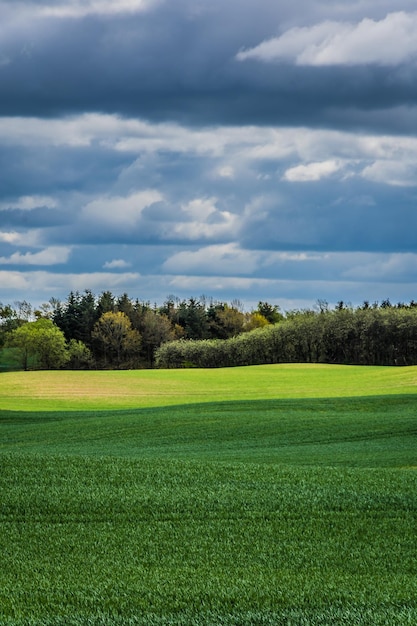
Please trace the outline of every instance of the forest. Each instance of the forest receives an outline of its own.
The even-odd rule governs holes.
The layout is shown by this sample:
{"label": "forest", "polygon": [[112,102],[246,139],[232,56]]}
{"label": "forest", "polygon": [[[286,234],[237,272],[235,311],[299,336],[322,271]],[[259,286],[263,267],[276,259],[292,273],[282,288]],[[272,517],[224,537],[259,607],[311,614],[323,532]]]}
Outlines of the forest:
{"label": "forest", "polygon": [[206,297],[182,299],[170,295],[161,306],[123,295],[116,298],[109,290],[97,296],[88,290],[82,293],[72,291],[64,302],[53,298],[36,309],[26,300],[0,306],[0,369],[137,369],[141,368],[226,367],[259,364],[296,362],[368,365],[417,365],[417,302],[391,304],[389,300],[371,303],[366,301],[356,308],[340,300],[333,308],[320,299],[313,308],[282,312],[279,305],[260,301],[256,309],[246,313],[240,301],[230,303],[215,301]]}

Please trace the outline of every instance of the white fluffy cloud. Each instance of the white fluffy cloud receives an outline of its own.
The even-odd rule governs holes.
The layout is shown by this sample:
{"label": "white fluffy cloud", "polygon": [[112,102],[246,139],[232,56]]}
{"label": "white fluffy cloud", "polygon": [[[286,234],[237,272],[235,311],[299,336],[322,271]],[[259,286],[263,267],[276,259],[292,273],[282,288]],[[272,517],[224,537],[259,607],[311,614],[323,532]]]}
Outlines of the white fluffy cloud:
{"label": "white fluffy cloud", "polygon": [[139,13],[147,10],[151,7],[160,3],[160,0],[63,0],[65,1],[54,3],[45,3],[44,5],[35,7],[28,2],[20,2],[21,8],[35,15],[60,18],[81,18],[90,15],[113,15],[119,13]]}
{"label": "white fluffy cloud", "polygon": [[113,259],[112,261],[108,261],[104,263],[103,268],[106,269],[123,269],[129,267],[130,267],[131,264],[126,261],[122,259]]}
{"label": "white fluffy cloud", "polygon": [[0,257],[0,265],[49,265],[64,264],[68,261],[71,251],[70,247],[53,246],[37,252],[25,252],[27,253],[16,252],[7,257]]}
{"label": "white fluffy cloud", "polygon": [[288,181],[293,182],[305,182],[318,181],[329,176],[342,169],[344,164],[340,161],[328,160],[329,161],[310,163],[305,165],[303,164],[290,168],[285,172],[283,178]]}
{"label": "white fluffy cloud", "polygon": [[219,210],[216,204],[216,198],[197,198],[181,206],[179,221],[167,223],[164,230],[166,239],[186,239],[190,241],[217,239],[231,238],[236,235],[236,232],[239,226],[239,217],[235,214],[228,211]]}
{"label": "white fluffy cloud", "polygon": [[21,232],[15,231],[0,231],[0,242],[10,244],[14,246],[31,247],[40,247],[42,244],[42,231],[39,229],[30,230]]}
{"label": "white fluffy cloud", "polygon": [[362,172],[362,175],[365,179],[379,183],[387,184],[392,186],[407,187],[417,186],[417,161],[411,162],[412,163],[390,160],[380,160],[364,168]]}
{"label": "white fluffy cloud", "polygon": [[[277,128],[270,126],[249,126],[194,129],[172,123],[158,124],[132,119],[123,119],[115,115],[85,114],[61,119],[44,120],[37,118],[0,118],[0,143],[7,146],[12,144],[29,149],[39,149],[45,146],[50,147],[81,149],[97,146],[107,151],[131,153],[133,160],[138,155],[183,155],[209,159],[209,173],[225,180],[238,180],[239,175],[248,176],[248,167],[264,162],[293,162],[297,159],[312,172],[316,165],[322,163],[323,168],[342,162],[364,160],[364,167],[371,161],[384,160],[417,162],[417,137],[394,135],[377,135],[300,127],[288,128]],[[15,208],[30,209],[42,206],[53,208],[58,206],[58,200],[51,196],[35,195],[22,196],[13,202],[0,202],[0,209]],[[117,198],[108,198],[113,205]],[[401,116],[404,112],[398,111],[396,115]],[[107,201],[103,198],[103,206]]]}
{"label": "white fluffy cloud", "polygon": [[300,65],[352,65],[377,64],[390,66],[399,64],[417,56],[417,13],[408,13],[401,11],[389,13],[383,20],[363,19],[357,23],[327,21],[311,26],[291,28],[280,36],[265,41],[253,48],[240,51],[237,56],[237,60],[255,59],[268,62],[290,61]]}
{"label": "white fluffy cloud", "polygon": [[5,232],[0,231],[0,242],[11,244],[15,244],[19,242],[20,236],[20,234],[16,232]]}
{"label": "white fluffy cloud", "polygon": [[183,212],[187,214],[194,220],[201,222],[205,221],[218,211],[215,205],[217,200],[216,198],[197,198],[183,205],[182,208]]}
{"label": "white fluffy cloud", "polygon": [[353,255],[349,255],[350,265],[347,264],[342,274],[344,278],[348,280],[371,281],[381,281],[381,277],[387,281],[401,281],[404,276],[411,276],[417,274],[417,254],[413,253],[394,253],[389,255],[383,254]]}
{"label": "white fluffy cloud", "polygon": [[166,271],[173,274],[186,274],[224,276],[251,276],[268,269],[272,273],[290,265],[298,266],[302,264],[321,263],[325,264],[328,260],[328,255],[303,252],[275,252],[243,249],[236,243],[228,243],[226,244],[217,244],[203,247],[193,251],[188,250],[175,253],[166,260],[163,266]]}
{"label": "white fluffy cloud", "polygon": [[238,245],[233,243],[207,246],[195,251],[185,251],[179,252],[171,256],[164,264],[164,269],[171,273],[177,274],[188,273],[192,274],[229,275],[239,275],[252,274],[258,265],[259,253],[240,249]]}
{"label": "white fluffy cloud", "polygon": [[93,220],[99,225],[113,225],[118,228],[132,227],[140,220],[143,209],[163,199],[161,193],[156,190],[149,189],[133,193],[125,197],[121,196],[108,196],[98,198],[88,203],[83,209],[83,216],[90,221]]}

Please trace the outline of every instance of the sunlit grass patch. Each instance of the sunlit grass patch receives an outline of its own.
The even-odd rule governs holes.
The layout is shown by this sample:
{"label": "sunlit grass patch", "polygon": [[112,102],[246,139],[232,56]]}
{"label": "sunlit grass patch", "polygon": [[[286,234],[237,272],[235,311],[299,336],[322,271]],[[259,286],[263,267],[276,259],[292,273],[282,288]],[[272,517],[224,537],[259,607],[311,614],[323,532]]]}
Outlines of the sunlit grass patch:
{"label": "sunlit grass patch", "polygon": [[259,366],[205,370],[143,370],[121,371],[88,371],[7,372],[0,375],[0,405],[2,409],[27,410],[61,410],[121,408],[179,405],[204,402],[285,398],[316,398],[403,394],[417,394],[417,367],[396,368],[392,367],[369,367],[289,364],[285,365]]}

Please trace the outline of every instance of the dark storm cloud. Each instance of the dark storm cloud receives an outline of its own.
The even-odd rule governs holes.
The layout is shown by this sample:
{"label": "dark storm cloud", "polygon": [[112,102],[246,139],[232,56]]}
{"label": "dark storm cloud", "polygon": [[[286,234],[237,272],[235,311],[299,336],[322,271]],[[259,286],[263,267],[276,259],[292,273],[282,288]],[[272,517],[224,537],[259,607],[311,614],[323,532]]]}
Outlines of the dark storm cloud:
{"label": "dark storm cloud", "polygon": [[417,276],[416,233],[417,179],[417,53],[415,0],[400,0],[394,8],[391,0],[295,0],[291,2],[268,0],[82,0],[2,1],[0,8],[0,300],[45,300],[52,296],[65,297],[70,289],[125,292],[161,302],[170,293],[189,296],[204,293],[221,299],[276,300],[287,308],[309,300],[411,299]]}
{"label": "dark storm cloud", "polygon": [[[373,111],[385,111],[397,106],[414,106],[417,102],[417,83],[413,79],[415,67],[404,63],[389,68],[373,65],[346,67],[304,67],[285,62],[270,64],[251,59],[242,62],[235,59],[240,50],[255,47],[263,41],[278,35],[284,26],[290,28],[295,15],[303,23],[325,18],[348,19],[356,14],[354,9],[348,10],[347,3],[337,3],[333,8],[327,3],[313,3],[314,10],[308,8],[310,3],[295,2],[291,9],[264,0],[261,5],[245,2],[211,3],[208,8],[199,3],[185,2],[161,3],[143,13],[102,15],[92,14],[77,18],[38,17],[31,24],[23,17],[8,28],[0,29],[0,51],[4,60],[0,68],[2,90],[0,113],[4,115],[26,115],[53,116],[84,111],[101,111],[158,120],[176,120],[186,124],[303,124],[307,120],[310,125],[356,128],[362,125],[381,131]],[[415,123],[404,129],[415,133]]]}

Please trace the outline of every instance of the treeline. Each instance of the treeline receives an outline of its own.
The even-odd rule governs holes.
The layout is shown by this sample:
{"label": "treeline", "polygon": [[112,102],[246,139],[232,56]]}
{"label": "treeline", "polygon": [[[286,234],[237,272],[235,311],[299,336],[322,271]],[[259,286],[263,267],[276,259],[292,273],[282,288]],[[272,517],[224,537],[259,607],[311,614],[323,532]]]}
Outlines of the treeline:
{"label": "treeline", "polygon": [[281,363],[322,363],[372,365],[417,365],[417,304],[412,302],[408,305],[400,304],[393,307],[389,301],[384,301],[381,306],[366,303],[361,307],[354,309],[341,303],[332,311],[326,305],[316,310],[291,311],[278,323],[254,330],[223,341],[214,340],[198,341],[175,341],[161,346],[156,353],[156,366],[163,368],[196,367],[221,367]]}
{"label": "treeline", "polygon": [[63,303],[55,298],[35,309],[26,301],[0,306],[0,348],[5,348],[10,367],[49,369],[66,367],[74,369],[101,368],[119,369],[153,367],[156,349],[162,344],[180,339],[187,340],[227,339],[283,319],[278,306],[260,301],[257,311],[245,312],[239,302],[228,303],[210,300],[205,298],[184,300],[171,296],[159,307],[138,299],[132,300],[126,293],[117,298],[108,290],[97,297],[87,289],[84,293],[71,292]]}
{"label": "treeline", "polygon": [[381,365],[417,365],[417,302],[392,304],[388,300],[370,305],[368,301],[355,308],[340,301],[333,310],[323,301],[318,301],[316,307],[282,313],[278,305],[260,301],[256,310],[245,312],[239,302],[226,303],[203,298],[182,300],[170,295],[161,307],[129,298],[127,294],[117,297],[108,291],[96,297],[90,290],[83,293],[71,292],[64,302],[54,299],[35,309],[26,301],[0,306],[0,347],[2,354],[0,365],[4,368],[73,369],[214,367],[293,362]]}

